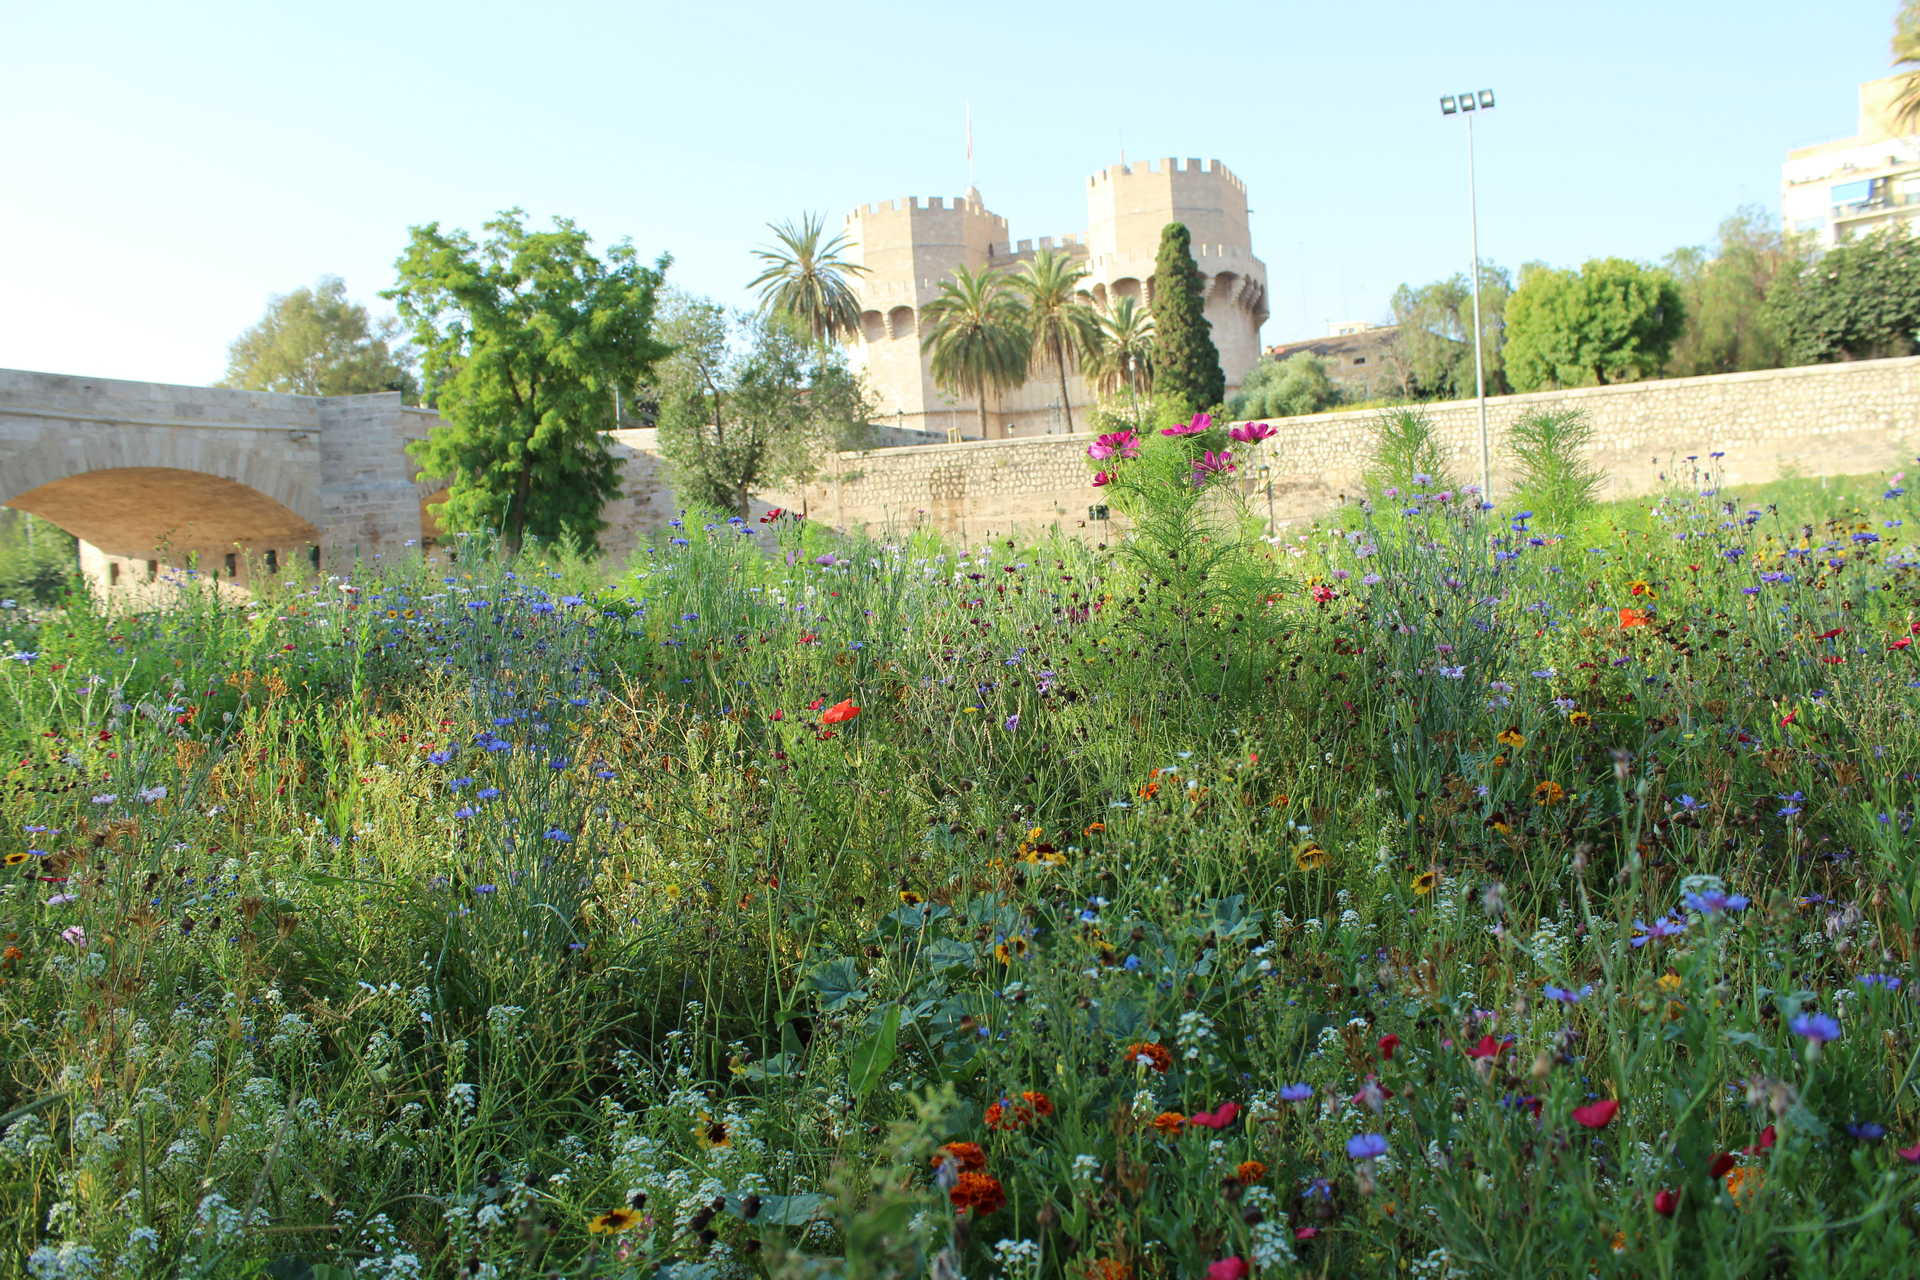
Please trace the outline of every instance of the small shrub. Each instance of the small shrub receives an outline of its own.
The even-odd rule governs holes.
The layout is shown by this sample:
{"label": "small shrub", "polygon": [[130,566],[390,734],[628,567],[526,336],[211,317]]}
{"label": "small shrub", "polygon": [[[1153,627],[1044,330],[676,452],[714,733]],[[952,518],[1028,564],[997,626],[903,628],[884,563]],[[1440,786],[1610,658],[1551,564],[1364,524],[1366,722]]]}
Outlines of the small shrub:
{"label": "small shrub", "polygon": [[1373,448],[1370,463],[1364,477],[1367,493],[1374,495],[1387,486],[1403,484],[1418,476],[1429,477],[1426,482],[1439,489],[1456,489],[1460,487],[1446,450],[1436,437],[1431,419],[1421,409],[1402,406],[1382,413],[1375,419]]}
{"label": "small shrub", "polygon": [[1595,430],[1582,409],[1537,410],[1523,416],[1508,430],[1507,449],[1516,471],[1515,503],[1563,518],[1576,515],[1596,503],[1604,477],[1584,456]]}

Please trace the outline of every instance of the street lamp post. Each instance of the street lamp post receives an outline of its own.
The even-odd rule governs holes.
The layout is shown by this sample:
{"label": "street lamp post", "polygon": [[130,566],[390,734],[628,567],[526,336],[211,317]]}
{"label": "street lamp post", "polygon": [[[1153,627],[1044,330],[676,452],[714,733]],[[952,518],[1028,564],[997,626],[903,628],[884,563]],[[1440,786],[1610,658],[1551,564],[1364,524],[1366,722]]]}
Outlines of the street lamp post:
{"label": "street lamp post", "polygon": [[1270,539],[1274,534],[1274,499],[1270,465],[1264,463],[1259,466],[1258,470],[1263,482],[1267,504],[1267,534]]}
{"label": "street lamp post", "polygon": [[1477,194],[1474,169],[1473,119],[1477,109],[1492,109],[1495,105],[1495,94],[1490,89],[1441,97],[1440,103],[1443,116],[1462,114],[1466,119],[1468,145],[1467,149],[1473,265],[1471,278],[1474,322],[1474,351],[1481,446],[1481,496],[1484,503],[1492,502],[1490,436],[1488,427],[1484,370],[1482,314],[1480,296],[1480,265],[1477,230]]}

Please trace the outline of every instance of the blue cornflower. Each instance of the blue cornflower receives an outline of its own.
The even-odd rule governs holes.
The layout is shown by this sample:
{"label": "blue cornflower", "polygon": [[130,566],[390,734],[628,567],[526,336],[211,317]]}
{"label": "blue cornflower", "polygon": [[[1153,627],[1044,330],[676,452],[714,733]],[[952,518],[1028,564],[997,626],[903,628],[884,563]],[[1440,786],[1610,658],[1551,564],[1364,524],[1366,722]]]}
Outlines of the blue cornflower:
{"label": "blue cornflower", "polygon": [[478,790],[475,794],[476,798],[480,800],[490,800],[498,797],[501,793],[499,788],[490,786]]}
{"label": "blue cornflower", "polygon": [[1841,1034],[1840,1024],[1833,1016],[1821,1013],[1799,1014],[1790,1020],[1789,1027],[1792,1032],[1816,1044],[1823,1044],[1839,1038]]}
{"label": "blue cornflower", "polygon": [[1384,1136],[1379,1134],[1361,1134],[1348,1139],[1345,1145],[1346,1153],[1355,1160],[1373,1159],[1385,1155],[1388,1149],[1388,1143]]}
{"label": "blue cornflower", "polygon": [[1549,999],[1554,1000],[1567,1004],[1577,1003],[1591,993],[1593,989],[1592,984],[1587,984],[1576,990],[1570,990],[1549,984],[1543,988],[1543,994]]}
{"label": "blue cornflower", "polygon": [[1709,807],[1706,803],[1698,800],[1688,794],[1681,794],[1674,803],[1685,812],[1699,812]]}
{"label": "blue cornflower", "polygon": [[1870,987],[1877,986],[1890,990],[1898,990],[1902,985],[1902,978],[1892,975],[1877,973],[1861,974],[1857,980],[1862,986]]}
{"label": "blue cornflower", "polygon": [[1302,1102],[1311,1099],[1315,1093],[1313,1087],[1304,1083],[1291,1083],[1281,1088],[1279,1092],[1280,1099],[1290,1102]]}
{"label": "blue cornflower", "polygon": [[1722,890],[1709,890],[1704,893],[1685,893],[1681,902],[1687,909],[1706,915],[1712,915],[1743,910],[1749,905],[1749,899],[1745,895],[1729,894]]}

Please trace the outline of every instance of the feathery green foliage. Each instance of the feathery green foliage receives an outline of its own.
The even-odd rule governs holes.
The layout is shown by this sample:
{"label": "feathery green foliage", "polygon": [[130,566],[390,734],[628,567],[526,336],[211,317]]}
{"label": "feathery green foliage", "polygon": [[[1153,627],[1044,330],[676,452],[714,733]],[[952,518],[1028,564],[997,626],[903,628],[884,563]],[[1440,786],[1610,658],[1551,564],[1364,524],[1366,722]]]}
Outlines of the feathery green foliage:
{"label": "feathery green foliage", "polygon": [[1182,222],[1164,227],[1152,279],[1153,357],[1154,392],[1179,398],[1191,412],[1210,409],[1225,401],[1226,380],[1204,311],[1203,282],[1191,251],[1190,231]]}
{"label": "feathery green foliage", "polygon": [[981,439],[989,436],[986,400],[990,391],[1016,388],[1025,382],[1031,362],[1032,344],[1025,311],[1007,275],[986,269],[976,271],[963,266],[940,285],[940,295],[922,307],[923,348],[931,354],[931,373],[937,384],[954,395],[974,397],[978,405]]}
{"label": "feathery green foliage", "polygon": [[648,270],[625,241],[610,247],[604,260],[592,253],[588,235],[567,219],[556,219],[553,231],[528,231],[517,208],[483,225],[491,238],[477,243],[464,231],[443,232],[436,222],[413,228],[396,287],[388,292],[424,354],[426,381],[440,411],[442,427],[408,448],[424,479],[447,480],[450,494],[437,510],[442,526],[452,531],[498,531],[509,550],[518,550],[525,538],[571,538],[589,549],[597,544],[602,506],[618,492],[618,469],[603,433],[613,428],[616,392],[631,391],[667,349],[652,336],[655,296],[667,258]]}
{"label": "feathery green foliage", "polygon": [[1506,447],[1516,472],[1516,492],[1510,505],[1535,511],[1540,517],[1568,523],[1584,514],[1597,500],[1605,478],[1585,455],[1595,431],[1585,412],[1577,408],[1537,409],[1518,418],[1507,430]]}
{"label": "feathery green foliage", "polygon": [[1459,489],[1460,483],[1455,473],[1453,460],[1437,438],[1432,419],[1417,407],[1397,407],[1383,411],[1375,417],[1368,465],[1363,476],[1366,497],[1376,498],[1385,487],[1406,486],[1417,476],[1431,477],[1433,489]]}

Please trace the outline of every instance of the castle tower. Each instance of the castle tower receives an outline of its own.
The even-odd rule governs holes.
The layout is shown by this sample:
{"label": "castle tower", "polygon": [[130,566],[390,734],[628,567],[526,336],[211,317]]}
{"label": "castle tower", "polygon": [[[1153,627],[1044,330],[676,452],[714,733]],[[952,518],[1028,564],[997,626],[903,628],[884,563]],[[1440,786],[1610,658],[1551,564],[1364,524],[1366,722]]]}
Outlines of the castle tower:
{"label": "castle tower", "polygon": [[1205,311],[1230,389],[1236,389],[1260,357],[1259,330],[1268,314],[1265,265],[1252,255],[1245,184],[1221,163],[1167,158],[1155,164],[1113,165],[1088,179],[1088,286],[1098,304],[1129,295],[1150,302],[1150,284],[1163,228],[1170,222],[1184,222],[1191,234],[1192,250],[1205,288]]}
{"label": "castle tower", "polygon": [[[1043,249],[1068,254],[1089,272],[1081,287],[1098,306],[1127,295],[1147,300],[1161,232],[1170,221],[1186,223],[1205,291],[1204,307],[1231,391],[1260,357],[1259,329],[1267,314],[1265,266],[1251,252],[1245,184],[1217,161],[1167,159],[1154,164],[1114,165],[1087,179],[1088,227],[1086,234],[1012,242],[1006,220],[986,210],[977,189],[953,200],[913,198],[860,207],[846,217],[851,257],[867,270],[850,281],[862,308],[859,332],[847,341],[852,364],[864,371],[878,403],[881,424],[970,437],[978,435],[978,408],[971,399],[957,400],[936,386],[921,348],[923,308],[957,267],[1017,269]],[[989,436],[1042,434],[1082,426],[1097,396],[1082,377],[1070,374],[1063,404],[1057,374],[1039,368],[1024,386],[988,398]]]}
{"label": "castle tower", "polygon": [[1007,221],[987,211],[976,189],[952,200],[914,197],[863,206],[847,216],[846,231],[853,244],[851,255],[867,272],[849,279],[861,306],[860,335],[848,344],[853,365],[863,368],[876,399],[881,423],[945,432],[962,429],[962,419],[978,421],[974,405],[957,402],[936,387],[921,348],[920,311],[926,302],[939,296],[941,282],[961,266],[977,269],[989,263],[996,248],[1007,243]]}

